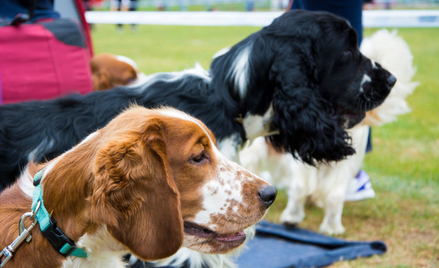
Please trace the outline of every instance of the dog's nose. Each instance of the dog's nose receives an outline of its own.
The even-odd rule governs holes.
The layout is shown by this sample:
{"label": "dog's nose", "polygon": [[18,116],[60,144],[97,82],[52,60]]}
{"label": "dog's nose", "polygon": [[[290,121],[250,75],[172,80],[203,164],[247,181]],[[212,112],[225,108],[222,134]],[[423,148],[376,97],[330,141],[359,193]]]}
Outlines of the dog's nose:
{"label": "dog's nose", "polygon": [[258,192],[258,194],[262,202],[266,207],[267,208],[273,203],[276,198],[277,194],[277,190],[274,186],[268,185],[270,186],[266,186]]}
{"label": "dog's nose", "polygon": [[391,75],[387,80],[388,81],[386,81],[389,88],[392,88],[395,84],[397,80],[395,76]]}

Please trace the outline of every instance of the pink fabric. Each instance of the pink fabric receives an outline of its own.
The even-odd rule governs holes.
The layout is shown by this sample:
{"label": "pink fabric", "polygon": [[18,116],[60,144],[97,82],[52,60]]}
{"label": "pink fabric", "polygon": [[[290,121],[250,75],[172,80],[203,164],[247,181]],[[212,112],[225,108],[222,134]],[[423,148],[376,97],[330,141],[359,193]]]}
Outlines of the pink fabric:
{"label": "pink fabric", "polygon": [[90,54],[90,58],[94,57],[93,56],[93,48],[91,36],[89,26],[86,20],[85,15],[85,11],[84,4],[83,0],[75,0],[75,2],[78,12],[79,18],[80,16],[81,24],[83,25],[83,29],[85,34],[87,46],[88,50]]}
{"label": "pink fabric", "polygon": [[41,100],[53,98],[70,93],[77,92],[84,94],[92,91],[92,85],[91,74],[89,66],[89,53],[83,48],[65,44],[57,40],[55,36],[41,25],[35,24],[30,25],[22,25],[18,27],[9,26],[0,28],[0,63],[2,98],[2,104],[38,99]]}

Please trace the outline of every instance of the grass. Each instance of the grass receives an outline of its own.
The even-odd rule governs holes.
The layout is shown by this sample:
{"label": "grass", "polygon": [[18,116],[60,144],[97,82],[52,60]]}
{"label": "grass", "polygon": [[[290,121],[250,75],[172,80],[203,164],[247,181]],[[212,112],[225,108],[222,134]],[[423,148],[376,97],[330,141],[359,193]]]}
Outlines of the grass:
{"label": "grass", "polygon": [[95,25],[92,32],[93,36],[94,46],[96,53],[105,52],[124,55],[135,60],[141,70],[147,74],[166,71],[176,71],[194,67],[195,62],[200,62],[204,68],[208,69],[212,57],[215,52],[227,46],[233,45],[238,42],[246,36],[258,30],[258,28],[252,27],[203,27],[193,26],[189,27],[181,26],[159,26],[139,25],[138,32],[132,33],[127,24],[124,32],[117,34],[115,25]]}
{"label": "grass", "polygon": [[[374,199],[357,202],[346,202],[342,220],[347,232],[340,237],[351,240],[384,240],[388,247],[388,252],[380,256],[337,263],[332,267],[439,267],[439,82],[439,29],[432,28],[416,29],[407,28],[398,31],[411,47],[417,72],[414,79],[421,83],[413,95],[409,96],[407,100],[412,109],[411,113],[400,117],[397,122],[373,129],[374,151],[367,155],[363,168],[369,173],[377,195]],[[117,33],[115,25],[95,25],[92,33],[96,53],[106,52],[128,56],[137,62],[141,70],[147,74],[164,71],[177,71],[194,66],[195,62],[199,62],[207,69],[214,53],[220,49],[234,44],[260,28],[252,27],[196,27],[174,26],[153,26],[139,25],[138,31],[132,34],[126,26],[125,32]],[[317,231],[323,216],[322,211],[317,207],[310,205],[306,208],[306,219],[300,226]],[[287,200],[285,192],[281,190],[277,200],[267,216],[268,220],[277,222]],[[372,34],[376,29],[366,29],[365,36]]]}

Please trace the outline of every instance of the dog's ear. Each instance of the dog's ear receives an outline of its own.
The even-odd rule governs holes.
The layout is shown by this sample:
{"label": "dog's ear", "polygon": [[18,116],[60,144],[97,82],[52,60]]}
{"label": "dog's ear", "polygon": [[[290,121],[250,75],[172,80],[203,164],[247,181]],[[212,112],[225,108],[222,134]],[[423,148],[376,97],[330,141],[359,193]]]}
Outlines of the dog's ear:
{"label": "dog's ear", "polygon": [[107,70],[103,69],[101,69],[93,72],[92,75],[93,89],[96,91],[109,89],[113,87],[112,82],[111,84],[109,75],[110,76]]}
{"label": "dog's ear", "polygon": [[340,125],[331,103],[322,98],[319,92],[317,67],[313,55],[318,52],[313,50],[311,41],[304,40],[300,46],[281,48],[282,52],[275,57],[270,71],[270,80],[275,82],[273,98],[273,104],[275,112],[273,120],[274,128],[279,129],[280,135],[270,136],[269,140],[276,149],[289,152],[309,164],[317,162],[337,161],[355,153],[354,149],[349,145],[350,139],[346,132]]}
{"label": "dog's ear", "polygon": [[167,257],[173,254],[181,247],[183,240],[183,222],[180,207],[179,193],[169,170],[166,151],[166,141],[161,122],[152,118],[141,133],[136,133],[120,135],[105,144],[104,148],[98,151],[94,165],[95,180],[93,193],[91,199],[92,208],[91,215],[93,221],[107,225],[108,230],[113,237],[129,248],[130,252],[143,260],[155,260]]}

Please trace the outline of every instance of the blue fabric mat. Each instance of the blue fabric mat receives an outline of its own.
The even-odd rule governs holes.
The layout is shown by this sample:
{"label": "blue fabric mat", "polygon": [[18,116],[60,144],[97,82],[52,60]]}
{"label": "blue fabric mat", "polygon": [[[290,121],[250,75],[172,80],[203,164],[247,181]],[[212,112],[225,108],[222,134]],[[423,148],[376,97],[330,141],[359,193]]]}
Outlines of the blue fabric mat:
{"label": "blue fabric mat", "polygon": [[327,236],[302,229],[288,229],[281,225],[271,223],[264,221],[257,225],[257,233],[255,238],[247,243],[246,248],[237,260],[240,268],[258,268],[313,267],[321,267],[326,266],[341,260],[348,260],[363,257],[367,257],[378,254],[382,254],[386,252],[386,246],[383,241],[363,242],[351,242]]}

